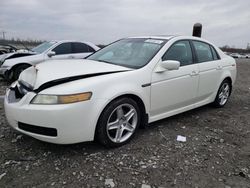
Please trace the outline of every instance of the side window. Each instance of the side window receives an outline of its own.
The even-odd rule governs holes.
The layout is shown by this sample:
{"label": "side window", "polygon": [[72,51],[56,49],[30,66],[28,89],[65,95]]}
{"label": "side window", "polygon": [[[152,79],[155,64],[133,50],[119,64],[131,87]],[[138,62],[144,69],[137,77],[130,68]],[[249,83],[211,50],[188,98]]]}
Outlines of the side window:
{"label": "side window", "polygon": [[72,53],[71,43],[63,43],[59,45],[52,50],[57,54],[55,55],[58,55],[68,54]]}
{"label": "side window", "polygon": [[215,60],[219,60],[220,58],[218,54],[214,48],[215,47],[211,46],[210,47],[212,51],[214,61]]}
{"label": "side window", "polygon": [[211,46],[203,42],[197,41],[193,41],[194,47],[196,51],[198,63],[210,61],[213,61],[213,57],[210,47]]}
{"label": "side window", "polygon": [[165,60],[175,60],[180,62],[180,66],[182,66],[189,65],[193,63],[193,59],[191,47],[189,41],[179,41],[172,45],[167,51],[162,58],[163,62]]}
{"label": "side window", "polygon": [[89,51],[90,52],[95,52],[96,50],[89,46],[88,45]]}
{"label": "side window", "polygon": [[89,47],[89,46],[83,43],[82,43],[77,42],[73,43],[73,53],[86,53],[90,52]]}

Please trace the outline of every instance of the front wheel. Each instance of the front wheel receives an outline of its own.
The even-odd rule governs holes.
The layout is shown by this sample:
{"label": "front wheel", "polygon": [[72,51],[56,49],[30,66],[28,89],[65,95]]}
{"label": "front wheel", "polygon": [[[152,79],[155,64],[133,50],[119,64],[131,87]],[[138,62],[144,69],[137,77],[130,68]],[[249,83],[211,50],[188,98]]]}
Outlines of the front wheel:
{"label": "front wheel", "polygon": [[20,65],[16,67],[13,71],[13,74],[12,81],[16,81],[19,77],[19,76],[21,73],[23,71],[29,67],[31,66],[29,65],[23,64],[25,65]]}
{"label": "front wheel", "polygon": [[225,106],[225,105],[227,102],[231,93],[231,89],[232,89],[230,82],[228,80],[224,80],[221,84],[216,97],[214,102],[213,103],[214,106],[217,107],[221,107]]}
{"label": "front wheel", "polygon": [[125,144],[131,140],[140,124],[141,117],[141,113],[137,104],[135,101],[129,98],[121,98],[111,102],[104,110],[99,119],[96,130],[96,137],[98,141],[102,144],[107,147],[117,147]]}

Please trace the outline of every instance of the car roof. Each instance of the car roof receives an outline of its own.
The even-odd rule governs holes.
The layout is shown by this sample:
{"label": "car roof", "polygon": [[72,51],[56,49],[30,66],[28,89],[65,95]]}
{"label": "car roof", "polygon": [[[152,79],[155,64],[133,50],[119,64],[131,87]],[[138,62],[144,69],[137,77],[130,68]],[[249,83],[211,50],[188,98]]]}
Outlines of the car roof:
{"label": "car roof", "polygon": [[191,36],[179,35],[152,35],[148,36],[144,36],[128,37],[129,38],[141,38],[156,39],[169,40],[173,39],[173,38],[182,40],[183,38],[183,40],[187,39],[192,40],[196,40],[203,41],[209,43],[208,41],[202,38],[198,37]]}
{"label": "car roof", "polygon": [[49,40],[51,41],[47,41],[50,42],[62,43],[65,42],[77,42],[88,43],[88,41],[74,40]]}
{"label": "car roof", "polygon": [[151,35],[149,36],[142,36],[128,37],[129,38],[144,38],[153,39],[157,39],[170,40],[172,38],[178,36],[176,35]]}

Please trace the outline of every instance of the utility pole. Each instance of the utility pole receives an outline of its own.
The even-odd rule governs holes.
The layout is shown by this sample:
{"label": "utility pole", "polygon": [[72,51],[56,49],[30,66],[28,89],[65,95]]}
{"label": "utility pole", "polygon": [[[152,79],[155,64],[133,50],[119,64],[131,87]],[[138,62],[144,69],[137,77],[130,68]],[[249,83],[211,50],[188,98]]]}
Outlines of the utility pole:
{"label": "utility pole", "polygon": [[248,43],[247,46],[247,50],[250,50],[250,43]]}
{"label": "utility pole", "polygon": [[2,31],[2,36],[3,40],[5,40],[5,36],[6,32],[4,31]]}

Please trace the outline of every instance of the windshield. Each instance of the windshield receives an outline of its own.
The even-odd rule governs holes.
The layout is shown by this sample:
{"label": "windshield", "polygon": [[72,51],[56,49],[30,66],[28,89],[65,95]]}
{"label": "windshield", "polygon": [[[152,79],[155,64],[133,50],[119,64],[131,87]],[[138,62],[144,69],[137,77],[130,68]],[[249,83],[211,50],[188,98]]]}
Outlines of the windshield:
{"label": "windshield", "polygon": [[45,42],[33,48],[32,51],[36,52],[37,53],[42,53],[46,51],[48,49],[57,42]]}
{"label": "windshield", "polygon": [[129,38],[131,39],[126,39],[120,40],[98,51],[92,55],[87,58],[87,59],[109,63],[117,65],[119,65],[132,68],[139,68],[144,66],[150,61],[166,42],[165,40],[138,38]]}

